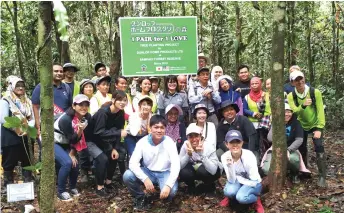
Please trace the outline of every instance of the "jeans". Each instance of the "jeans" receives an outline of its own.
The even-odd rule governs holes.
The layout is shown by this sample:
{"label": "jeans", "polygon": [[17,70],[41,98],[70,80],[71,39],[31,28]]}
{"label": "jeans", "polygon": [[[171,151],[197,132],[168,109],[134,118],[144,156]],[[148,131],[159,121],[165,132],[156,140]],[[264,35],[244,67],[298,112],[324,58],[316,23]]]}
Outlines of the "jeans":
{"label": "jeans", "polygon": [[[124,173],[123,177],[123,181],[128,188],[132,196],[136,198],[143,197],[144,193],[141,186],[143,184],[141,180],[136,177],[134,173],[130,170],[128,170]],[[141,167],[142,171],[147,175],[154,185],[158,184],[160,188],[161,191],[165,185],[166,182],[170,175],[170,171],[158,172],[151,171],[145,167]],[[170,193],[167,199],[168,200],[170,201],[176,195],[178,188],[178,182],[176,181],[170,192]]]}
{"label": "jeans", "polygon": [[61,193],[66,192],[66,186],[68,176],[69,178],[70,189],[72,189],[76,188],[77,179],[78,175],[78,170],[79,170],[78,165],[77,163],[76,167],[72,168],[72,161],[69,155],[69,150],[65,150],[59,145],[55,143],[54,145],[55,153],[55,165],[58,176],[57,178],[58,188],[58,193]]}
{"label": "jeans", "polygon": [[256,202],[258,197],[260,194],[262,187],[261,183],[259,183],[254,187],[249,186],[240,184],[236,179],[236,182],[234,183],[229,183],[227,180],[227,182],[224,189],[224,194],[226,197],[233,198],[235,197],[237,201],[241,204],[249,204],[254,203]]}
{"label": "jeans", "polygon": [[188,186],[195,186],[195,180],[200,180],[204,182],[204,184],[208,185],[213,183],[219,178],[221,174],[221,170],[218,168],[216,173],[213,175],[208,172],[205,168],[203,164],[196,170],[193,167],[191,163],[189,163],[182,169],[181,169],[179,174],[180,180],[181,181],[185,182]]}
{"label": "jeans", "polygon": [[124,142],[128,152],[128,155],[131,156],[136,146],[136,143],[143,137],[145,136],[140,137],[142,136],[137,136],[127,135],[124,140]]}

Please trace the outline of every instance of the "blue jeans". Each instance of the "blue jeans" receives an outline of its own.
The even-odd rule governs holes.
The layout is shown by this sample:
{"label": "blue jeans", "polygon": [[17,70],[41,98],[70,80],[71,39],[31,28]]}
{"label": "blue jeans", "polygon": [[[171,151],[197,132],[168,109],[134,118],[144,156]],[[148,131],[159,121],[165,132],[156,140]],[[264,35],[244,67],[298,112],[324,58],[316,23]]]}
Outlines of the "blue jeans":
{"label": "blue jeans", "polygon": [[142,137],[138,136],[127,135],[124,140],[124,142],[128,152],[128,155],[131,156],[136,146],[136,144],[143,136]]}
{"label": "blue jeans", "polygon": [[78,163],[76,167],[72,168],[72,161],[69,155],[69,150],[64,149],[59,145],[55,143],[54,145],[55,153],[55,164],[57,175],[58,175],[57,179],[58,189],[58,193],[61,193],[66,192],[66,185],[68,177],[69,177],[70,190],[76,188],[77,179],[79,170],[78,165]]}
{"label": "blue jeans", "polygon": [[[123,181],[128,188],[132,196],[136,198],[144,196],[144,193],[141,186],[143,184],[141,180],[136,177],[134,173],[130,170],[128,170],[124,173],[123,177]],[[155,172],[151,171],[145,167],[141,167],[142,171],[147,175],[154,185],[158,184],[160,188],[161,191],[165,185],[166,182],[170,175],[170,171],[159,172]],[[176,195],[178,188],[178,182],[176,181],[170,192],[169,196],[168,196],[167,200],[172,200],[172,198]]]}
{"label": "blue jeans", "polygon": [[259,183],[254,187],[249,186],[240,184],[236,179],[236,182],[234,183],[229,183],[227,180],[227,182],[224,189],[224,194],[226,197],[233,198],[235,197],[238,202],[242,204],[249,204],[254,203],[256,202],[258,197],[260,194],[262,187],[261,183]]}

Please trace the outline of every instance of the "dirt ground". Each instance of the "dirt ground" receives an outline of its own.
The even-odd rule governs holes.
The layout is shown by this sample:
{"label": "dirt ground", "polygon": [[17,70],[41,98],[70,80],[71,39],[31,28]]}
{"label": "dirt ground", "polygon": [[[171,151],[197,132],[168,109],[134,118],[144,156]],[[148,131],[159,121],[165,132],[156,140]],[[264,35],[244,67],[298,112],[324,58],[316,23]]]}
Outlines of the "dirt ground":
{"label": "dirt ground", "polygon": [[[309,178],[302,178],[300,184],[294,186],[289,180],[281,192],[276,194],[266,193],[262,195],[262,201],[265,208],[265,212],[277,213],[282,212],[295,212],[310,213],[317,212],[324,213],[339,212],[344,212],[344,132],[327,132],[325,135],[325,149],[327,153],[328,167],[328,188],[324,190],[318,189],[316,185],[317,179],[317,168],[315,162],[315,156],[312,145],[309,146],[310,160],[310,169],[313,175]],[[88,213],[123,212],[133,212],[132,203],[132,199],[127,189],[117,180],[121,179],[117,173],[114,178],[118,191],[106,200],[96,197],[93,183],[85,184],[77,184],[82,195],[71,202],[61,202],[55,197],[55,202],[56,212],[62,213],[73,212]],[[208,197],[204,195],[198,196],[189,196],[186,192],[186,185],[180,184],[179,190],[173,202],[168,206],[158,199],[153,202],[152,208],[149,212],[228,212],[255,212],[245,207],[232,204],[232,208],[226,208],[218,206],[223,197],[222,187],[226,182],[224,175],[220,180],[215,195]],[[6,197],[2,195],[1,204],[1,212],[24,212],[22,207],[26,204],[31,204],[37,207],[37,199],[33,201],[25,201],[14,203],[6,203]]]}

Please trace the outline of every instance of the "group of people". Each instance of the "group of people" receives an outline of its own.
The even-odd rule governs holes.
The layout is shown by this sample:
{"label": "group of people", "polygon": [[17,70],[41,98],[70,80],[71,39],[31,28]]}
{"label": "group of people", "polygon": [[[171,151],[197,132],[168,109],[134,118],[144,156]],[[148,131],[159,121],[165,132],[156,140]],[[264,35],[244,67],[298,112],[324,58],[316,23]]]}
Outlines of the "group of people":
{"label": "group of people", "polygon": [[[231,199],[235,199],[241,204],[255,204],[256,212],[265,212],[259,197],[262,188],[261,175],[268,175],[272,154],[272,137],[270,100],[271,86],[271,79],[266,79],[264,91],[262,80],[258,77],[250,77],[249,67],[245,64],[237,68],[238,79],[235,83],[233,78],[224,74],[221,66],[214,66],[211,71],[207,66],[208,58],[200,54],[197,75],[188,77],[184,75],[165,77],[163,90],[159,89],[160,79],[156,77],[133,78],[131,82],[125,76],[119,76],[113,79],[106,73],[106,64],[98,62],[94,65],[95,77],[77,82],[75,76],[79,69],[71,63],[53,65],[54,125],[54,141],[57,182],[57,195],[60,200],[67,201],[80,194],[76,187],[79,172],[81,182],[88,181],[88,176],[91,170],[95,176],[96,194],[103,197],[116,190],[112,181],[117,164],[124,181],[134,199],[134,209],[148,209],[150,203],[146,195],[160,189],[160,198],[171,201],[178,191],[178,182],[185,182],[189,194],[210,193],[216,190],[215,184],[222,174],[226,174],[227,182],[223,190],[225,198],[220,202],[220,206],[228,206]],[[323,131],[325,124],[324,107],[320,91],[306,84],[304,75],[299,66],[291,66],[290,71],[290,81],[285,86],[285,122],[290,174],[293,182],[298,184],[300,171],[309,173],[307,157],[307,137],[311,133],[315,149],[319,174],[318,186],[326,188],[326,158],[323,145]],[[2,166],[4,170],[4,184],[13,183],[13,170],[19,160],[24,168],[29,165],[28,142],[27,133],[19,128],[7,128],[3,125],[6,117],[17,116],[24,125],[35,126],[40,136],[40,83],[36,86],[30,100],[25,93],[25,82],[17,76],[11,76],[6,79],[7,87],[0,102]],[[24,170],[25,181],[30,181],[32,172]],[[129,159],[129,168],[126,168],[126,159]]]}

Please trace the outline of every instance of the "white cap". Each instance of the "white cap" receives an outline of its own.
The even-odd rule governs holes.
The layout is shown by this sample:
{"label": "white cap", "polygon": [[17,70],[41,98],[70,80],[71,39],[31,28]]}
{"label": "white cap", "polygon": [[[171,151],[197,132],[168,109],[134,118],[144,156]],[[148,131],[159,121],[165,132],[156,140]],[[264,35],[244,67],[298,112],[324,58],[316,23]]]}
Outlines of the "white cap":
{"label": "white cap", "polygon": [[300,71],[296,71],[298,70],[294,71],[291,73],[290,74],[290,80],[293,81],[298,77],[300,77],[304,78],[304,74]]}
{"label": "white cap", "polygon": [[289,104],[285,103],[285,110],[289,110],[292,111],[292,110]]}
{"label": "white cap", "polygon": [[165,112],[165,114],[169,114],[168,113],[171,109],[176,108],[178,112],[179,116],[182,115],[183,115],[183,111],[182,110],[178,105],[174,104],[170,104],[166,107]]}
{"label": "white cap", "polygon": [[188,135],[192,133],[201,134],[202,134],[202,129],[198,126],[194,124],[191,124],[191,126],[190,124],[186,130],[186,135]]}

